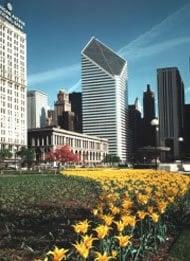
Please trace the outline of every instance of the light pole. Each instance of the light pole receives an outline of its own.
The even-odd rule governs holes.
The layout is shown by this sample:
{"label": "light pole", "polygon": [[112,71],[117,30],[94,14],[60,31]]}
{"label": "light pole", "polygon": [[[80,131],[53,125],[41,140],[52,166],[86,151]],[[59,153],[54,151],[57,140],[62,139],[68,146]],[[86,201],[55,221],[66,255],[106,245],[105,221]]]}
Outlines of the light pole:
{"label": "light pole", "polygon": [[158,168],[157,155],[158,144],[157,143],[157,138],[159,129],[158,125],[159,127],[159,122],[158,118],[154,118],[153,120],[152,118],[151,124],[154,128],[155,126],[155,154],[156,152],[155,161],[155,169],[157,169]]}
{"label": "light pole", "polygon": [[178,137],[179,145],[179,150],[181,161],[181,167],[180,165],[182,171],[183,166],[182,161],[183,154],[182,153],[182,144],[184,140],[184,138],[182,137]]}

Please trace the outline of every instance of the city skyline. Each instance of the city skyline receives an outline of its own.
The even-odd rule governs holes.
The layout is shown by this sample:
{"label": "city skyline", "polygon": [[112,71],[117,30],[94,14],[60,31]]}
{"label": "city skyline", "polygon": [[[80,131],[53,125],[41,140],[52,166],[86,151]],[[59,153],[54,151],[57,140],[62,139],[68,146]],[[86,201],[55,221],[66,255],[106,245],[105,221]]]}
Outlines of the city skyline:
{"label": "city skyline", "polygon": [[105,1],[98,4],[84,0],[79,2],[58,0],[53,3],[49,1],[34,1],[27,3],[22,0],[19,1],[13,0],[11,2],[14,8],[14,13],[26,21],[28,36],[28,72],[29,79],[28,83],[29,89],[39,89],[47,93],[50,98],[50,105],[53,105],[57,93],[59,89],[72,90],[80,91],[80,51],[89,38],[94,35],[101,41],[105,42],[108,46],[128,60],[129,76],[129,103],[133,103],[136,96],[141,98],[147,84],[150,83],[155,94],[157,94],[157,89],[156,69],[162,67],[178,67],[184,81],[186,93],[186,102],[190,102],[190,77],[188,67],[188,63],[190,52],[190,41],[188,23],[190,16],[190,5],[189,1],[172,1],[172,4],[167,2],[152,3],[151,1],[135,1],[132,3],[122,0],[118,1],[110,0],[108,6]]}

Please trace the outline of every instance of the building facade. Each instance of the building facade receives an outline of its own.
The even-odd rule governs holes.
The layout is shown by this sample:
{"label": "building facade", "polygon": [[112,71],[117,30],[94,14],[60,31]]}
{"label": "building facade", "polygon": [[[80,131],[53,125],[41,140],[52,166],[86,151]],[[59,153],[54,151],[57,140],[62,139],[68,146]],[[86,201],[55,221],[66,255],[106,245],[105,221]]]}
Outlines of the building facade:
{"label": "building facade", "polygon": [[94,38],[92,38],[81,52],[82,58],[82,112],[83,132],[87,134],[93,135],[108,139],[109,143],[109,153],[115,155],[119,156],[122,161],[125,162],[127,158],[126,131],[126,120],[127,98],[127,62],[119,56],[113,51],[98,40]]}
{"label": "building facade", "polygon": [[48,98],[46,94],[44,92],[36,90],[32,90],[27,92],[27,118],[28,128],[41,128],[46,126],[46,122],[48,106]]}
{"label": "building facade", "polygon": [[51,127],[44,128],[30,129],[28,132],[28,143],[29,147],[34,148],[37,156],[37,160],[45,160],[47,155],[51,150],[64,145],[69,145],[74,153],[78,154],[81,158],[81,162],[87,164],[92,164],[101,163],[105,157],[108,152],[108,140],[100,138],[79,133],[64,130],[59,128]]}
{"label": "building facade", "polygon": [[190,104],[185,104],[184,107],[184,137],[183,135],[184,140],[182,144],[183,151],[183,155],[181,155],[185,158],[190,159]]}
{"label": "building facade", "polygon": [[142,120],[141,113],[138,107],[138,99],[136,99],[134,105],[129,105],[128,108],[128,127],[129,139],[128,143],[130,148],[130,160],[131,162],[135,162],[137,159],[137,153],[138,149],[142,146]]}
{"label": "building facade", "polygon": [[63,129],[69,130],[70,131],[74,131],[75,125],[75,114],[72,110],[71,112],[71,103],[69,100],[69,94],[64,91],[60,90],[57,96],[57,100],[54,105],[55,117],[55,126],[59,126]]}
{"label": "building facade", "polygon": [[17,150],[21,147],[27,145],[27,106],[26,89],[27,83],[27,52],[26,47],[27,43],[26,36],[24,29],[25,24],[18,18],[14,15],[12,6],[9,2],[6,6],[0,6],[0,148],[10,148],[12,151]]}
{"label": "building facade", "polygon": [[82,93],[80,92],[74,92],[69,94],[69,100],[71,104],[71,111],[75,113],[75,117],[74,130],[76,132],[82,133]]}
{"label": "building facade", "polygon": [[159,131],[160,145],[164,147],[170,147],[170,151],[164,155],[161,155],[162,160],[169,161],[181,158],[180,153],[180,146],[179,137],[183,137],[183,120],[184,98],[184,85],[179,72],[178,68],[162,68],[157,70],[158,90],[158,96],[159,118]]}
{"label": "building facade", "polygon": [[152,92],[149,83],[147,86],[147,90],[144,92],[143,97],[143,109],[144,115],[143,122],[144,142],[143,146],[155,146],[156,139],[155,132],[155,127],[151,125],[151,121],[155,118],[155,96],[153,90]]}

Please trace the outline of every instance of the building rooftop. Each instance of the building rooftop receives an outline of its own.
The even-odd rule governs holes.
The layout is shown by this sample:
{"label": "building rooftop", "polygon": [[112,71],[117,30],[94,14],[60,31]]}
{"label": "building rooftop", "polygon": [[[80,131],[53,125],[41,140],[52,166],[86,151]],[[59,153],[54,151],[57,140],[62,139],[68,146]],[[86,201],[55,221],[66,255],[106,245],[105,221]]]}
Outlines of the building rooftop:
{"label": "building rooftop", "polygon": [[98,40],[94,38],[93,37],[85,47],[81,53],[88,57],[105,70],[112,75],[120,75],[126,63],[126,61],[122,58],[119,56],[113,51]]}

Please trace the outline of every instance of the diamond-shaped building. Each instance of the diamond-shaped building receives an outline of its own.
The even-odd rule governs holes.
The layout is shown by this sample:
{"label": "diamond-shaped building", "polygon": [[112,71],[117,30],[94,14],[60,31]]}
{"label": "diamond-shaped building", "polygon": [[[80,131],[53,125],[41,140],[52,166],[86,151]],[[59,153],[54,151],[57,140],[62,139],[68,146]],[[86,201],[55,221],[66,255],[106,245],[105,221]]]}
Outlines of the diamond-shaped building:
{"label": "diamond-shaped building", "polygon": [[87,134],[93,135],[108,139],[109,143],[109,153],[115,155],[119,156],[122,161],[125,162],[127,158],[126,125],[127,95],[127,62],[104,44],[95,38],[91,38],[91,39],[82,51],[82,90],[83,132]]}

